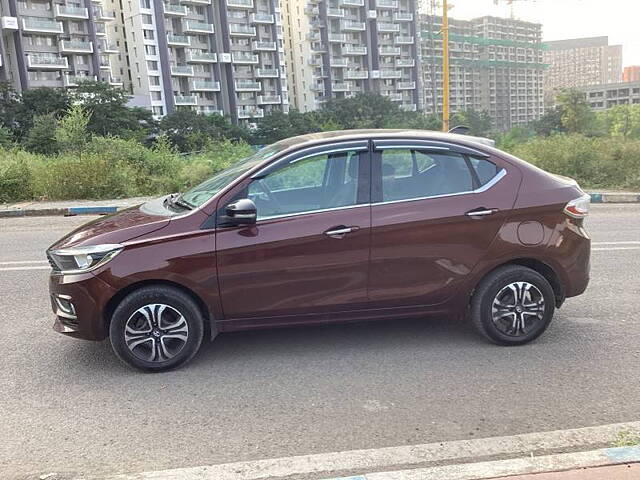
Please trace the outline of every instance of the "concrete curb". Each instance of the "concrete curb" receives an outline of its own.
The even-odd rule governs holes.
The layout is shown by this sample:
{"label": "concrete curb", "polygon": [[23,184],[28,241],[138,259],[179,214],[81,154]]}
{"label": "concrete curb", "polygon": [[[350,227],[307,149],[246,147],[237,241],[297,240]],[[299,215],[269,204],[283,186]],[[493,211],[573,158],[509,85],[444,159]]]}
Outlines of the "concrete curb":
{"label": "concrete curb", "polygon": [[74,206],[76,207],[50,208],[37,208],[15,209],[0,210],[0,218],[6,218],[30,216],[63,216],[86,215],[104,215],[113,213],[129,207],[121,206]]}
{"label": "concrete curb", "polygon": [[[483,471],[529,472],[535,459],[553,458],[533,464],[548,471],[559,465],[597,466],[640,461],[640,447],[595,450],[612,444],[621,431],[640,432],[640,422],[624,423],[557,431],[531,433],[512,436],[442,442],[427,444],[337,452],[182,468],[126,474],[93,477],[85,475],[70,478],[88,480],[202,480],[264,480],[281,479],[291,480],[326,479],[354,475],[357,480],[467,480],[492,477],[476,475],[477,471],[466,477],[448,476],[470,464],[494,464]],[[511,462],[519,462],[520,470],[506,469]],[[430,477],[408,472],[433,473]],[[395,475],[387,478],[382,472]],[[493,477],[509,475],[505,473]]]}
{"label": "concrete curb", "polygon": [[590,193],[592,203],[640,203],[640,193]]}
{"label": "concrete curb", "polygon": [[631,464],[640,462],[640,447],[620,447],[579,452],[551,455],[523,457],[514,459],[472,463],[466,463],[445,466],[370,473],[368,474],[330,479],[325,480],[473,480],[496,479],[500,477],[538,474],[556,472],[565,472],[577,469],[587,469],[599,467]]}

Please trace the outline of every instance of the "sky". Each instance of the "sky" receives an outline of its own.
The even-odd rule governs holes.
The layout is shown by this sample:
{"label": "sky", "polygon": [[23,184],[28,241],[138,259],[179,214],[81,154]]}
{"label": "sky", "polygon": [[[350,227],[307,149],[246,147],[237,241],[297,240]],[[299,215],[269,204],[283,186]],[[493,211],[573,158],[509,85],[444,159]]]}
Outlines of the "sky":
{"label": "sky", "polygon": [[[610,45],[623,44],[623,65],[640,65],[640,0],[515,0],[513,4],[514,18],[543,24],[543,40],[553,40],[597,36],[608,36]],[[494,5],[494,0],[449,0],[451,6],[449,11],[452,18],[467,19],[485,15],[492,15],[506,17],[510,17],[510,9],[505,0],[499,0],[499,6]],[[431,0],[422,0],[423,6],[431,3]]]}

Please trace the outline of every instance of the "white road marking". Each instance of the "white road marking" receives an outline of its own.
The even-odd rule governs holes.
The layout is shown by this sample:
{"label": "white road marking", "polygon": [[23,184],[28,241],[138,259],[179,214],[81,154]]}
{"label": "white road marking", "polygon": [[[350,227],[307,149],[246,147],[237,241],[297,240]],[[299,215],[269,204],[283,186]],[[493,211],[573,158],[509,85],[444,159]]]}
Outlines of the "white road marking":
{"label": "white road marking", "polygon": [[0,268],[0,271],[14,271],[35,270],[50,270],[52,266],[28,266],[24,267],[14,267]]}
{"label": "white road marking", "polygon": [[[473,459],[477,462],[490,457],[516,458],[542,452],[580,448],[587,450],[611,444],[621,431],[640,431],[640,422],[633,422],[565,430],[524,434],[520,435],[403,446],[296,456],[290,457],[148,472],[101,476],[101,480],[265,480],[285,477],[300,478],[329,476],[333,473],[354,472],[381,472],[399,468],[420,467],[432,467],[437,464],[455,464]],[[432,478],[443,480],[444,477],[417,477],[407,477],[407,479]],[[364,477],[379,480],[386,478],[372,475]],[[405,477],[389,477],[399,479]]]}
{"label": "white road marking", "polygon": [[22,261],[0,261],[0,265],[14,265],[29,264],[44,263],[48,263],[48,261],[46,260],[24,260]]}
{"label": "white road marking", "polygon": [[593,248],[592,250],[593,252],[602,251],[611,251],[630,250],[636,250],[640,249],[640,246],[636,247],[621,247],[601,248]]}
{"label": "white road marking", "polygon": [[595,245],[640,245],[640,241],[616,241],[612,242],[592,242],[592,246]]}

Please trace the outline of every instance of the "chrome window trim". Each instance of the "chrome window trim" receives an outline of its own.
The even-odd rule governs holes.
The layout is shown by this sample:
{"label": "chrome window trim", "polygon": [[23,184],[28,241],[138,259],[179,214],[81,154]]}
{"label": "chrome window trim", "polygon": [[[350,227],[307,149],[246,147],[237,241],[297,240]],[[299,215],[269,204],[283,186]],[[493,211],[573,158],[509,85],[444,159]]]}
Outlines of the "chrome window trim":
{"label": "chrome window trim", "polygon": [[[286,162],[292,157],[302,154],[301,158],[296,158],[288,164],[292,164],[307,158],[318,155],[337,153],[347,151],[366,151],[369,149],[368,140],[355,141],[335,143],[323,145],[317,145],[301,149],[287,154],[268,165],[249,175],[250,179],[257,179],[267,174],[272,170]],[[305,155],[304,152],[311,150],[315,150]],[[330,150],[323,150],[322,147],[328,147]]]}
{"label": "chrome window trim", "polygon": [[284,214],[274,215],[263,217],[257,219],[257,223],[264,221],[282,218],[294,217],[299,216],[318,213],[322,213],[332,211],[344,210],[365,207],[373,205],[369,203],[362,203],[364,204],[359,204],[343,206],[339,207],[334,207],[323,209],[319,209],[301,212]]}
{"label": "chrome window trim", "polygon": [[399,149],[400,150],[409,150],[414,149],[423,151],[426,150],[449,151],[452,149],[448,147],[436,146],[414,145],[399,145],[395,144],[393,145],[376,147],[376,151]]}
{"label": "chrome window trim", "polygon": [[439,195],[397,200],[371,203],[367,203],[322,209],[287,214],[273,215],[257,219],[257,223],[264,221],[282,218],[295,217],[309,214],[322,213],[332,211],[343,210],[363,207],[415,201],[438,198],[443,198],[461,195],[475,194],[485,192],[497,184],[501,179],[505,177],[507,173],[503,167],[488,183],[477,189],[470,191]]}
{"label": "chrome window trim", "polygon": [[434,140],[420,140],[395,138],[397,139],[384,139],[374,140],[374,151],[379,151],[387,149],[405,149],[434,150],[447,150],[462,155],[470,155],[485,158],[490,158],[489,154],[475,148],[464,145],[460,145],[452,143]]}
{"label": "chrome window trim", "polygon": [[475,190],[445,194],[428,196],[405,199],[395,200],[377,202],[370,204],[373,206],[396,203],[417,201],[429,199],[442,198],[465,195],[481,193],[487,191],[498,183],[501,179],[505,177],[507,173],[503,167],[489,182]]}
{"label": "chrome window trim", "polygon": [[363,151],[369,148],[365,146],[363,147],[359,147],[343,148],[331,150],[317,152],[308,154],[301,157],[288,162],[288,165],[292,165],[302,160],[316,156],[324,155],[328,155],[334,153],[354,151],[358,152]]}

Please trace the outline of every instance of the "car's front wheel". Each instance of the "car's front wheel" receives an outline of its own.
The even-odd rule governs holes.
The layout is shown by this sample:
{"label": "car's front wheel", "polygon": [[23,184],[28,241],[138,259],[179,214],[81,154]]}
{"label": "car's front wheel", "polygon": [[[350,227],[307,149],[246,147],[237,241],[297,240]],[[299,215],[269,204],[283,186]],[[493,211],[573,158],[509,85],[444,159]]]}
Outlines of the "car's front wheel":
{"label": "car's front wheel", "polygon": [[509,265],[495,270],[485,277],[475,291],[471,301],[471,318],[477,330],[492,342],[503,345],[518,345],[527,343],[539,337],[549,326],[555,311],[555,297],[553,289],[547,280],[535,270],[519,265]]}
{"label": "car's front wheel", "polygon": [[189,361],[199,350],[203,338],[204,324],[202,314],[193,299],[187,294],[177,289],[165,286],[147,286],[133,292],[126,296],[116,308],[110,321],[110,340],[114,351],[119,358],[130,366],[147,371],[162,371],[175,368]]}

